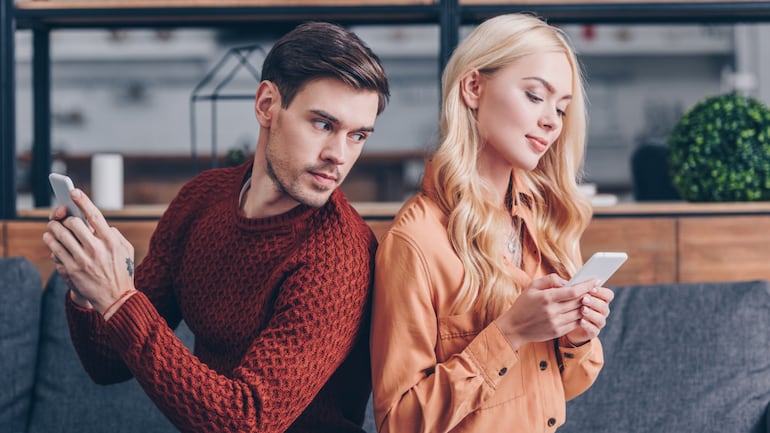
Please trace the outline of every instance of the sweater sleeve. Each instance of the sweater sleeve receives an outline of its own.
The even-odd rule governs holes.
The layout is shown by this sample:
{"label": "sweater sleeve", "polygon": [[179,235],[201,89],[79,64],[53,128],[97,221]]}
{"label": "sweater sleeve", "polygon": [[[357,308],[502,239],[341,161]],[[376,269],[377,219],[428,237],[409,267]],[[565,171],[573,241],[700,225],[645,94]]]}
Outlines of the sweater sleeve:
{"label": "sweater sleeve", "polygon": [[431,277],[420,250],[411,240],[397,232],[391,232],[383,240],[377,252],[370,344],[371,349],[375,420],[379,432],[446,432],[451,430],[492,395],[507,370],[519,362],[517,354],[510,346],[497,326],[491,323],[475,337],[462,352],[451,357],[445,362],[439,363],[436,355],[438,318],[432,303]]}
{"label": "sweater sleeve", "polygon": [[[155,307],[172,327],[176,327],[182,319],[171,289],[173,265],[168,258],[180,256],[179,247],[185,218],[181,210],[189,189],[189,184],[180,193],[171,204],[160,220],[152,236],[148,253],[144,260],[136,267],[135,287],[146,294],[152,301]],[[67,292],[65,305],[72,342],[84,368],[95,383],[102,384],[118,383],[129,379],[133,376],[118,353],[112,349],[103,318],[96,310],[78,307]]]}
{"label": "sweater sleeve", "polygon": [[[176,256],[175,249],[182,245],[180,238],[185,231],[184,226],[189,219],[184,211],[191,187],[188,183],[171,203],[153,232],[149,250],[146,257],[136,268],[135,287],[152,300],[154,306],[174,329],[182,319],[171,287],[174,264],[169,262],[168,258]],[[129,379],[133,376],[117,352],[112,348],[103,317],[95,310],[81,308],[75,304],[67,293],[65,305],[72,343],[84,368],[93,381],[99,384],[108,384],[121,382]]]}
{"label": "sweater sleeve", "polygon": [[317,259],[300,264],[283,280],[274,304],[274,313],[229,375],[218,373],[197,358],[177,339],[144,294],[133,295],[106,323],[106,334],[146,392],[166,416],[182,431],[233,432],[284,432],[304,410],[346,357],[358,337],[366,315],[372,272],[374,237],[369,236],[370,244],[363,251],[349,244],[347,249],[332,244],[333,251],[316,251]]}

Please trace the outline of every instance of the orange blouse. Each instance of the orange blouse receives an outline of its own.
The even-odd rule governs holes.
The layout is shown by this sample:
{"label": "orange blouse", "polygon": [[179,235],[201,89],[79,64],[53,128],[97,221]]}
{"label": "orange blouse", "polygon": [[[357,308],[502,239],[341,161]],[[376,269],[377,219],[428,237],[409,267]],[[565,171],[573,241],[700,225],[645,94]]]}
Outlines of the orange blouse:
{"label": "orange blouse", "polygon": [[[477,311],[456,315],[448,314],[462,280],[463,272],[462,264],[450,245],[447,234],[447,218],[427,195],[420,193],[407,202],[395,218],[393,226],[383,238],[377,251],[370,348],[371,355],[375,420],[380,433],[439,432],[551,432],[565,422],[565,401],[583,392],[594,382],[604,362],[600,340],[595,339],[577,348],[568,348],[554,341],[526,344],[515,352],[495,323],[485,325]],[[515,211],[523,223],[523,252],[522,269],[514,268],[514,278],[526,288],[533,279],[546,275],[536,242],[528,228],[532,216],[527,206],[521,205]]]}

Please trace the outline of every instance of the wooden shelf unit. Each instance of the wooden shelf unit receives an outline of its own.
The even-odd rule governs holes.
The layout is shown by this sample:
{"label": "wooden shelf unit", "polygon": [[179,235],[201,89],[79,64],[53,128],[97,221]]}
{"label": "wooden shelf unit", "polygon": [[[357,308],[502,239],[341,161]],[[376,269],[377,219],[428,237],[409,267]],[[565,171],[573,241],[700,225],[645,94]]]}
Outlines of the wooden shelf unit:
{"label": "wooden shelf unit", "polygon": [[443,66],[457,43],[461,24],[472,24],[501,13],[526,11],[535,13],[555,23],[709,23],[770,21],[770,2],[748,0],[726,1],[711,0],[687,1],[650,0],[646,1],[604,0],[557,1],[551,0],[383,0],[365,1],[343,0],[28,0],[17,1],[0,1],[0,131],[0,218],[11,219],[16,218],[15,151],[15,128],[14,33],[16,29],[31,29],[33,33],[33,75],[36,84],[33,89],[34,108],[33,121],[34,135],[32,177],[34,201],[39,207],[51,204],[46,178],[51,162],[50,88],[50,31],[56,29],[113,27],[118,28],[167,27],[229,27],[246,26],[267,33],[284,31],[299,22],[311,19],[336,21],[345,24],[390,23],[434,23],[440,26],[439,68]]}

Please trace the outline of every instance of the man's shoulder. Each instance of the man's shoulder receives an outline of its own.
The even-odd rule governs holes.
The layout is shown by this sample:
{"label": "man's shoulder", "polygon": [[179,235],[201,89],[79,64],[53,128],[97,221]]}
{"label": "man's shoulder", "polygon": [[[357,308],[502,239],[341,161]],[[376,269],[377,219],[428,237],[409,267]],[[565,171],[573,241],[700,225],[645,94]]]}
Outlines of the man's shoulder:
{"label": "man's shoulder", "polygon": [[250,163],[247,168],[246,164],[233,167],[217,168],[208,169],[198,174],[185,184],[185,188],[192,188],[204,191],[217,191],[221,192],[221,188],[241,184],[249,171]]}
{"label": "man's shoulder", "polygon": [[343,239],[358,239],[367,244],[375,239],[372,231],[364,219],[351,203],[347,199],[344,193],[338,189],[333,193],[321,212],[321,223],[330,229],[329,236],[338,236]]}

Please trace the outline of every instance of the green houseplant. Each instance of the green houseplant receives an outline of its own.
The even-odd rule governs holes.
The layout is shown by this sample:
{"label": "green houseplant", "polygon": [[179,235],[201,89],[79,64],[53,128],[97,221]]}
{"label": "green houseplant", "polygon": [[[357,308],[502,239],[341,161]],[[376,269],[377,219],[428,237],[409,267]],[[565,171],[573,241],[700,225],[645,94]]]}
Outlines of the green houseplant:
{"label": "green houseplant", "polygon": [[691,201],[753,201],[770,200],[770,110],[759,101],[736,93],[707,97],[685,112],[669,136],[669,159],[673,184],[683,199]]}

